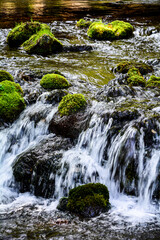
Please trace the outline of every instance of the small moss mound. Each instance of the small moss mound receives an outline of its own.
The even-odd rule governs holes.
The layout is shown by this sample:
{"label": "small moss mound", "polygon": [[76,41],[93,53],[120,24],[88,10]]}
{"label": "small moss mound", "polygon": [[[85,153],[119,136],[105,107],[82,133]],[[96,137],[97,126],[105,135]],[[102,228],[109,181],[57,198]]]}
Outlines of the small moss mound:
{"label": "small moss mound", "polygon": [[109,192],[106,186],[102,184],[98,183],[94,184],[95,183],[91,183],[80,186],[79,186],[71,190],[70,190],[68,199],[67,208],[69,211],[80,215],[84,217],[93,217],[98,215],[102,212],[104,212],[108,210],[110,205],[109,202]]}
{"label": "small moss mound", "polygon": [[14,79],[12,75],[6,71],[4,70],[0,70],[0,82],[7,80],[13,82],[14,82]]}
{"label": "small moss mound", "polygon": [[59,89],[68,88],[69,86],[69,84],[65,77],[61,76],[63,75],[55,74],[47,74],[41,79],[40,84],[41,86],[46,89]]}
{"label": "small moss mound", "polygon": [[20,85],[10,81],[4,80],[6,81],[0,82],[0,119],[1,117],[4,121],[11,122],[17,118],[17,117],[20,113],[25,107],[25,102],[22,96],[23,92],[20,86]]}
{"label": "small moss mound", "polygon": [[91,24],[89,28],[87,33],[90,38],[101,40],[113,40],[127,38],[131,36],[132,36],[133,32],[133,27],[130,23],[122,21],[117,20],[107,24],[105,24],[101,22],[95,22]]}
{"label": "small moss mound", "polygon": [[68,115],[75,113],[85,108],[87,104],[87,103],[83,95],[81,94],[67,94],[67,95],[63,97],[60,103],[59,102],[58,110],[61,116]]}
{"label": "small moss mound", "polygon": [[7,43],[12,47],[17,47],[19,46],[28,39],[34,34],[41,30],[42,29],[51,29],[47,26],[49,25],[38,23],[40,22],[36,22],[32,21],[34,22],[27,22],[19,24],[14,28],[10,31],[7,37]]}
{"label": "small moss mound", "polygon": [[123,74],[127,73],[130,69],[134,67],[138,69],[141,74],[144,75],[153,71],[153,70],[152,66],[147,65],[149,64],[141,63],[136,63],[128,61],[122,61],[122,62],[118,64],[115,70],[117,71],[115,72],[123,73]]}
{"label": "small moss mound", "polygon": [[147,87],[156,87],[160,88],[160,77],[157,77],[154,75],[153,74],[147,82]]}
{"label": "small moss mound", "polygon": [[83,20],[85,19],[81,19],[78,21],[77,22],[76,26],[80,28],[86,28],[90,26],[91,24],[91,22],[89,21]]}
{"label": "small moss mound", "polygon": [[146,82],[144,78],[140,73],[138,69],[133,67],[134,68],[131,68],[128,72],[128,76],[127,80],[128,84],[132,85],[133,86],[143,86],[143,88],[146,84]]}
{"label": "small moss mound", "polygon": [[24,42],[22,46],[23,46],[25,51],[30,54],[36,54],[45,56],[46,55],[62,51],[63,46],[61,42],[55,38],[53,34],[50,31],[50,29],[42,29],[42,30],[35,34],[31,36],[28,40]]}

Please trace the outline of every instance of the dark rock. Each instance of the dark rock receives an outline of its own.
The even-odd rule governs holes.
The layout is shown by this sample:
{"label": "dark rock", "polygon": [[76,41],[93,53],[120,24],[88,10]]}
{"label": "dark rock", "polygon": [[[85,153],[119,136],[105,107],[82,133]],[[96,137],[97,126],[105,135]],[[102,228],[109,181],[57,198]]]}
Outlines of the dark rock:
{"label": "dark rock", "polygon": [[59,205],[58,203],[57,209],[61,211],[66,211],[67,210],[68,198],[64,197],[59,200]]}
{"label": "dark rock", "polygon": [[28,191],[32,193],[36,196],[40,196],[46,198],[53,197],[55,189],[55,175],[61,166],[61,160],[63,155],[63,151],[71,148],[71,144],[69,139],[63,139],[59,137],[54,137],[43,141],[33,148],[28,150],[17,157],[17,158],[13,166],[13,174],[19,190],[21,192],[26,192]]}
{"label": "dark rock", "polygon": [[55,133],[64,137],[67,137],[72,139],[76,139],[82,131],[86,130],[88,126],[89,122],[91,116],[90,116],[89,112],[85,111],[80,111],[80,112],[66,116],[61,117],[58,112],[54,115],[49,125],[49,130],[54,133]]}

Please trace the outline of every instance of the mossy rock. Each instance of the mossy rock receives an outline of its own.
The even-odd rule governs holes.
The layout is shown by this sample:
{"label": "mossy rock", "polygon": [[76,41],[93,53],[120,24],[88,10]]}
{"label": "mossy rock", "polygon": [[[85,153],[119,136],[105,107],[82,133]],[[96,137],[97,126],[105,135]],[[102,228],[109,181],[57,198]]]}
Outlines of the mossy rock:
{"label": "mossy rock", "polygon": [[16,119],[21,112],[25,107],[25,102],[22,96],[23,92],[19,84],[6,80],[2,82],[0,82],[0,119],[1,117],[4,121],[11,122]]}
{"label": "mossy rock", "polygon": [[14,79],[12,75],[6,71],[4,70],[0,70],[0,82],[7,80],[13,82],[14,82]]}
{"label": "mossy rock", "polygon": [[99,215],[99,214],[108,210],[110,206],[109,201],[109,192],[106,186],[102,184],[98,183],[91,183],[80,186],[79,186],[70,190],[68,199],[67,208],[69,211],[77,214],[84,217],[93,217]]}
{"label": "mossy rock", "polygon": [[45,75],[44,75],[40,82],[40,84],[43,88],[47,89],[51,89],[51,90],[55,89],[59,89],[68,88],[70,86],[68,80],[67,82],[66,78],[61,75],[57,74],[47,74]]}
{"label": "mossy rock", "polygon": [[91,22],[89,21],[84,20],[86,19],[81,19],[78,21],[77,22],[76,26],[80,28],[88,28],[91,24]]}
{"label": "mossy rock", "polygon": [[49,29],[42,29],[42,30],[35,34],[31,36],[28,40],[24,42],[22,46],[23,46],[25,51],[30,54],[36,54],[45,56],[54,53],[61,52],[63,48],[63,46],[61,42],[55,38],[53,34],[51,33]]}
{"label": "mossy rock", "polygon": [[60,103],[59,102],[58,110],[61,116],[68,115],[75,113],[76,113],[81,110],[85,108],[87,104],[87,103],[83,95],[81,94],[67,94],[67,95],[63,97]]}
{"label": "mossy rock", "polygon": [[34,34],[35,34],[42,29],[46,29],[50,30],[49,26],[45,24],[42,24],[38,22],[27,22],[19,24],[17,26],[10,31],[7,37],[7,43],[12,47],[18,47],[27,40]]}
{"label": "mossy rock", "polygon": [[101,22],[95,22],[91,24],[89,28],[87,33],[90,38],[101,40],[113,40],[127,38],[132,36],[133,32],[133,27],[130,23],[122,21],[117,20],[107,24],[105,24]]}
{"label": "mossy rock", "polygon": [[140,73],[138,69],[133,67],[134,68],[131,68],[128,72],[128,76],[127,80],[128,84],[130,84],[132,86],[140,86],[144,87],[146,84],[146,82],[144,78]]}
{"label": "mossy rock", "polygon": [[156,87],[160,88],[160,77],[157,77],[154,75],[153,74],[147,82],[147,87]]}
{"label": "mossy rock", "polygon": [[153,70],[152,66],[148,65],[149,64],[139,62],[139,63],[132,62],[128,61],[122,61],[122,62],[118,64],[115,70],[117,72],[125,74],[126,73],[132,68],[134,67],[138,69],[141,74],[144,75],[153,71]]}

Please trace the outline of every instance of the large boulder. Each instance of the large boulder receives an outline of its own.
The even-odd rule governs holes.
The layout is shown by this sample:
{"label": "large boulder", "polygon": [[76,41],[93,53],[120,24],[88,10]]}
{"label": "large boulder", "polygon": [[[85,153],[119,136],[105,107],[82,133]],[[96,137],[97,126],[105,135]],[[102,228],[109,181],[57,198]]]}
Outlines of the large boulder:
{"label": "large boulder", "polygon": [[23,94],[23,92],[19,84],[6,80],[1,82],[0,83],[0,118],[7,122],[11,122],[17,118],[20,113],[24,110],[25,106],[25,102],[22,96]]}
{"label": "large boulder", "polygon": [[76,187],[70,190],[68,200],[68,202],[66,198],[62,198],[59,203],[58,208],[60,210],[67,210],[71,212],[79,215],[83,217],[94,217],[98,215],[103,212],[105,212],[108,210],[110,206],[109,201],[109,192],[106,186],[102,184],[98,183],[90,183],[80,186]]}
{"label": "large boulder", "polygon": [[61,42],[57,39],[54,36],[50,31],[50,29],[46,28],[47,29],[43,29],[38,32],[30,37],[30,38],[23,43],[23,45],[22,45],[25,51],[30,54],[36,54],[45,56],[49,54],[60,52],[63,50],[63,46]]}
{"label": "large boulder", "polygon": [[13,174],[18,188],[20,192],[32,192],[35,196],[39,196],[47,198],[53,197],[55,189],[55,177],[61,167],[61,160],[63,155],[63,151],[68,149],[72,146],[69,139],[63,139],[60,137],[53,137],[43,141],[33,148],[28,150],[17,157],[13,166]]}
{"label": "large boulder", "polygon": [[130,23],[122,21],[117,20],[110,23],[106,24],[105,24],[101,22],[95,22],[91,24],[87,32],[87,33],[90,38],[101,40],[113,40],[127,38],[132,36],[133,32],[133,27]]}
{"label": "large boulder", "polygon": [[46,24],[42,24],[38,22],[32,21],[34,22],[30,21],[32,22],[27,22],[19,24],[14,28],[10,31],[7,37],[7,43],[12,47],[18,47],[28,39],[34,34],[41,30],[42,29],[50,29]]}

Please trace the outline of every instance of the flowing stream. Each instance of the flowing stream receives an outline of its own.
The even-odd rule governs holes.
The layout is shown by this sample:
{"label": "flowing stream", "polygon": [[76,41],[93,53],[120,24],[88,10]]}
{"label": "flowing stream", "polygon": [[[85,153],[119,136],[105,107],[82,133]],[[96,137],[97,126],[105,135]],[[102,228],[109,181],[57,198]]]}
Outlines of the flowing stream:
{"label": "flowing stream", "polygon": [[[160,110],[159,106],[160,98],[157,92],[153,90],[143,91],[140,87],[135,89],[135,97],[125,92],[130,91],[112,79],[119,76],[113,70],[117,63],[123,60],[138,60],[152,65],[156,76],[160,76],[160,33],[159,16],[156,11],[160,8],[159,1],[124,1],[123,6],[127,6],[128,14],[119,1],[55,1],[54,5],[49,1],[24,1],[21,7],[18,1],[2,1],[0,3],[0,16],[4,17],[4,21],[0,20],[0,68],[9,71],[23,88],[27,106],[18,119],[12,124],[0,129],[0,239],[97,239],[118,240],[139,239],[143,240],[150,239],[158,240],[160,233],[160,215],[159,202],[155,196],[160,168],[160,122],[158,117],[153,121],[151,131],[153,135],[153,142],[150,147],[147,138],[150,128],[147,114],[160,116]],[[55,175],[55,190],[52,198],[46,199],[39,197],[35,197],[33,193],[20,193],[14,180],[12,168],[18,156],[34,148],[42,142],[54,139],[55,134],[49,132],[49,124],[57,109],[57,102],[49,102],[50,93],[41,89],[39,82],[42,75],[53,70],[57,70],[64,74],[72,85],[70,89],[72,93],[83,93],[90,101],[90,111],[91,117],[88,129],[81,133],[76,143],[67,150],[62,150],[61,167]],[[13,25],[12,20],[17,15],[17,21],[26,20],[32,17],[48,23],[56,37],[66,46],[77,45],[85,45],[93,47],[91,51],[72,52],[68,51],[45,57],[26,54],[21,48],[17,50],[9,49],[6,42],[7,35]],[[110,211],[92,219],[84,219],[56,210],[58,199],[67,194],[70,188],[89,182],[99,182],[104,184],[109,188],[111,207]],[[92,21],[101,18],[106,22],[116,18],[124,19],[132,23],[135,29],[133,38],[115,41],[94,41],[87,38],[86,29],[78,29],[75,25],[77,20],[83,16]],[[116,129],[114,113],[125,101],[133,100],[151,102],[155,105],[146,110],[140,108],[138,117],[124,123]],[[108,101],[101,99],[101,92],[110,90],[111,88],[118,89],[125,93],[115,99]],[[134,168],[135,180],[129,185],[127,176],[133,178],[131,172]],[[139,14],[137,6],[143,6],[144,18]],[[146,10],[146,6],[152,6],[153,14]],[[136,11],[129,12],[131,4]],[[55,13],[53,9],[57,9],[57,16]],[[151,73],[146,76],[148,80]]]}

